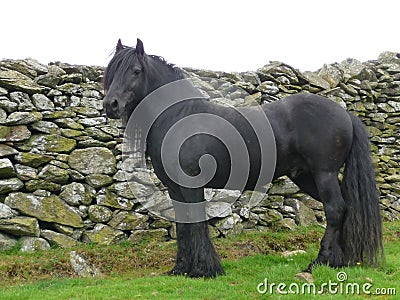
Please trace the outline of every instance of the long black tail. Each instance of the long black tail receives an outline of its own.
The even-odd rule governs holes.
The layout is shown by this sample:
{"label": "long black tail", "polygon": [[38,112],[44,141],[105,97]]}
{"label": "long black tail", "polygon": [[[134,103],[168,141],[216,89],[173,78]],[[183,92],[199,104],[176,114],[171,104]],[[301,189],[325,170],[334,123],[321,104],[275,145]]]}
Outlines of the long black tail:
{"label": "long black tail", "polygon": [[382,242],[382,224],[379,205],[379,198],[376,186],[374,169],[371,157],[370,145],[368,135],[364,126],[360,119],[350,114],[353,125],[353,140],[351,149],[348,157],[346,161],[343,179],[341,188],[347,209],[343,229],[344,252],[347,262],[351,265],[358,263],[376,266],[384,261],[384,254]]}

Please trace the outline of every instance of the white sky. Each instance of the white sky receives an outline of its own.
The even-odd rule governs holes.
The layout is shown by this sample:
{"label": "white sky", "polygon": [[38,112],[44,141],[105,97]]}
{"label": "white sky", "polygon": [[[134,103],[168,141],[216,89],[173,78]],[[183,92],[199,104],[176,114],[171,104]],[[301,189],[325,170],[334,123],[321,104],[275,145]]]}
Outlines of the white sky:
{"label": "white sky", "polygon": [[273,60],[285,62],[302,71],[319,69],[325,63],[339,62],[349,57],[363,61],[377,58],[380,53],[387,50],[400,52],[400,0],[287,0],[259,1],[251,0],[241,1],[211,0],[189,1],[166,0],[162,1],[142,0],[114,0],[108,1],[70,0],[66,1],[26,0],[13,0],[0,2],[0,58],[17,59],[31,57],[43,63],[58,61],[74,64],[106,66],[119,37],[124,44],[135,46],[136,37],[142,38],[146,53],[160,55],[178,66],[228,71],[240,71],[255,70]]}

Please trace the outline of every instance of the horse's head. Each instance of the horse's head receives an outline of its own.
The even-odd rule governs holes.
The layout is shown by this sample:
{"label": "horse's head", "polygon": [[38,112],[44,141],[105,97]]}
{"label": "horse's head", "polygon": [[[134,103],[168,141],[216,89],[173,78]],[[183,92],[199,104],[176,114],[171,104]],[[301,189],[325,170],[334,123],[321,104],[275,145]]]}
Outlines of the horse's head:
{"label": "horse's head", "polygon": [[111,118],[128,118],[136,105],[149,93],[148,88],[147,79],[144,71],[146,67],[147,54],[145,54],[143,44],[138,38],[136,48],[127,47],[122,45],[121,40],[118,40],[115,53],[106,69],[104,79],[104,87],[106,94],[103,103],[107,115]]}
{"label": "horse's head", "polygon": [[104,87],[106,94],[103,103],[107,116],[111,118],[121,118],[126,122],[135,108],[147,95],[159,87],[167,83],[178,79],[183,76],[181,72],[177,72],[177,68],[167,64],[161,57],[146,54],[141,40],[137,38],[137,44],[135,48],[129,47],[122,45],[121,40],[118,40],[115,53],[106,69],[104,77]]}

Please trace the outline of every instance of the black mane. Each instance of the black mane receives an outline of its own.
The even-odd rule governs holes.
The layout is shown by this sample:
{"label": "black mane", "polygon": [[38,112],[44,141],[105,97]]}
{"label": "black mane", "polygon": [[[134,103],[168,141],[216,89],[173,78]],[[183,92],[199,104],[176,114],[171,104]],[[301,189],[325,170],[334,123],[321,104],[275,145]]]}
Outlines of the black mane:
{"label": "black mane", "polygon": [[113,57],[109,63],[105,71],[104,78],[104,86],[105,90],[108,90],[118,69],[119,71],[120,69],[123,73],[132,65],[135,58],[137,57],[141,65],[145,68],[146,63],[145,62],[146,57],[148,57],[163,65],[167,66],[171,70],[173,71],[176,76],[176,80],[183,79],[185,77],[181,69],[175,65],[167,62],[163,57],[155,55],[149,55],[145,54],[142,56],[137,54],[135,48],[127,46],[123,46],[124,48],[118,51],[116,51]]}

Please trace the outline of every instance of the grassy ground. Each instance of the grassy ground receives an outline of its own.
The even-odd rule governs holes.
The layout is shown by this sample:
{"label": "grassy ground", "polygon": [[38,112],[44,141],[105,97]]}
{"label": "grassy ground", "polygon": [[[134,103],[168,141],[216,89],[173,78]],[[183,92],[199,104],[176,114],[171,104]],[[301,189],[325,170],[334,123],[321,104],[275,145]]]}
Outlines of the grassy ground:
{"label": "grassy ground", "polygon": [[[57,249],[30,254],[26,254],[13,250],[0,254],[0,299],[153,299],[298,299],[313,299],[317,298],[330,299],[347,299],[351,297],[358,299],[400,299],[399,295],[367,295],[362,289],[372,293],[380,292],[393,293],[389,288],[394,288],[400,294],[400,222],[385,223],[385,238],[386,266],[376,269],[360,266],[335,270],[327,267],[318,267],[313,271],[314,285],[305,286],[305,280],[296,279],[296,274],[308,265],[316,256],[323,229],[317,227],[299,228],[294,231],[275,231],[238,235],[214,241],[222,259],[226,274],[215,279],[192,279],[181,276],[174,277],[162,275],[173,266],[176,247],[174,242],[158,244],[144,242],[139,245],[126,244],[103,247],[86,245],[75,249],[101,270],[105,277],[94,279],[84,279],[76,277],[69,263],[69,250]],[[282,256],[282,251],[304,249],[306,253],[287,258]],[[304,295],[285,293],[299,289],[300,294],[303,285]],[[278,293],[277,285],[281,283],[282,291]],[[341,281],[342,277],[337,276],[347,276],[347,280]],[[356,289],[361,288],[358,295]]]}

